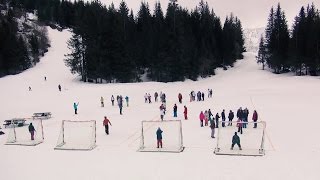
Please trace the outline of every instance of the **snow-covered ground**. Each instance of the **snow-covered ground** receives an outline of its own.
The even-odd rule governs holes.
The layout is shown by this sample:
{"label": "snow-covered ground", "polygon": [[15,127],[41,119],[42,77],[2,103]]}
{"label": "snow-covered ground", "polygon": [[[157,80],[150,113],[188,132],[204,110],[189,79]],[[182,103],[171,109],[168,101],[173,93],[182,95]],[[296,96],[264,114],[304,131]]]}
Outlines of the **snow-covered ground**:
{"label": "snow-covered ground", "polygon": [[[91,84],[79,82],[77,77],[71,74],[63,62],[64,54],[68,53],[66,42],[71,35],[68,31],[60,32],[56,30],[48,29],[51,45],[49,51],[36,66],[18,75],[5,77],[0,79],[0,121],[16,117],[30,117],[35,112],[52,112],[53,118],[43,121],[45,137],[44,143],[34,147],[5,145],[9,129],[1,129],[7,134],[0,136],[0,178],[14,180],[44,179],[49,180],[65,179],[70,180],[106,179],[119,180],[137,179],[160,180],[173,180],[182,179],[187,180],[232,179],[247,180],[266,179],[317,180],[320,176],[318,169],[320,162],[320,145],[318,141],[320,136],[318,115],[320,86],[318,77],[297,77],[289,75],[275,75],[267,71],[262,71],[255,61],[255,54],[246,53],[244,59],[236,63],[235,67],[226,71],[218,70],[216,76],[195,82],[191,81],[168,83],[147,82],[143,83],[113,84]],[[216,141],[210,138],[210,127],[200,127],[198,117],[201,110],[212,109],[213,113],[220,112],[224,109],[236,111],[240,107],[248,107],[251,118],[254,108],[258,111],[260,119],[267,122],[267,131],[265,143],[266,155],[262,157],[224,156],[218,156],[213,153]],[[185,149],[182,153],[153,153],[137,152],[140,142],[141,120],[159,120],[159,103],[145,104],[143,97],[145,93],[152,93],[156,91],[166,93],[168,101],[167,105],[168,111],[165,119],[183,119],[183,105],[187,105],[189,112],[189,120],[183,120],[183,137]],[[58,139],[62,120],[97,120],[97,147],[91,151],[58,151],[54,149]],[[124,107],[123,116],[119,115],[118,108],[111,106],[109,99],[113,95],[130,96],[130,107]],[[188,95],[191,90],[207,92],[207,88],[212,88],[214,97],[203,102],[188,102]],[[112,124],[109,136],[105,135],[102,120],[105,115],[109,117]],[[178,118],[172,118],[172,108],[175,102],[178,106]],[[74,116],[73,107],[73,102],[79,102],[79,114]],[[178,104],[177,96],[180,91],[184,95],[183,104]],[[100,107],[100,96],[105,98],[106,104],[104,108]],[[62,85],[62,92],[58,92],[58,84]],[[32,91],[28,91],[28,86],[32,86]],[[45,75],[48,81],[43,81]]]}

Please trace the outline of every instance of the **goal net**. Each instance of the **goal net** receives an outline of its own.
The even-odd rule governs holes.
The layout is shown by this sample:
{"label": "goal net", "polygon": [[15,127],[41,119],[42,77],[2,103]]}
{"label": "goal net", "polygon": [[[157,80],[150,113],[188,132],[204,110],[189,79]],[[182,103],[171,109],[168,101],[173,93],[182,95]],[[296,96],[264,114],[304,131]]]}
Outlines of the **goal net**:
{"label": "goal net", "polygon": [[43,129],[42,120],[32,120],[34,121],[30,121],[30,126],[31,122],[35,130],[34,133],[34,138],[32,141],[31,137],[31,133],[29,132],[29,125],[20,127],[14,126],[10,126],[7,142],[4,144],[9,145],[16,145],[33,146],[37,145],[43,142],[44,140],[44,134]]}
{"label": "goal net", "polygon": [[[141,136],[141,140],[140,147],[138,151],[145,152],[182,152],[184,148],[183,146],[182,125],[181,120],[167,120],[163,121],[142,121]],[[156,133],[158,129],[159,128],[163,131],[162,134],[162,149],[161,147],[157,148],[157,135]]]}
{"label": "goal net", "polygon": [[[216,128],[216,132],[217,144],[214,153],[218,155],[231,155],[254,156],[263,156],[265,153],[264,147],[264,143],[266,123],[262,121],[256,123],[257,128],[254,128],[255,122],[250,122],[242,123],[232,122],[232,126],[228,126],[228,121],[226,121],[225,126],[226,127],[222,127],[222,122],[219,122],[219,128]],[[240,139],[240,143],[242,150],[235,144],[233,149],[231,149],[232,143],[232,138],[236,131]],[[237,127],[240,126],[242,125],[242,129],[243,133],[238,132],[239,128]],[[243,127],[246,126],[246,128]]]}
{"label": "goal net", "polygon": [[53,149],[60,150],[91,150],[95,148],[96,146],[96,122],[95,120],[85,121],[77,121],[63,120],[62,122],[61,129],[57,144],[55,148]]}

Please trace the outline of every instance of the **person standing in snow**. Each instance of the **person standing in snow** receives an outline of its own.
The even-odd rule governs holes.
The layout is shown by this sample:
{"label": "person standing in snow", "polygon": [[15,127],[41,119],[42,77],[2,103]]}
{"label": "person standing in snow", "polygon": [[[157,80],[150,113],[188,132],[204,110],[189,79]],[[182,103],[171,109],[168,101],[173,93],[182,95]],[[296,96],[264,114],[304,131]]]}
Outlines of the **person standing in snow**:
{"label": "person standing in snow", "polygon": [[202,101],[204,101],[204,100],[205,95],[203,91],[201,95],[202,97]]}
{"label": "person standing in snow", "polygon": [[[208,110],[208,113],[210,118],[212,116],[213,117],[213,115],[211,111],[211,109]],[[214,119],[214,118],[213,118]]]}
{"label": "person standing in snow", "polygon": [[156,91],[154,94],[155,102],[158,102],[158,93]]}
{"label": "person standing in snow", "polygon": [[101,100],[101,107],[104,107],[104,99],[101,95],[100,102]]}
{"label": "person standing in snow", "polygon": [[222,127],[225,127],[225,122],[226,118],[225,115],[225,111],[224,108],[221,114],[222,122]]}
{"label": "person standing in snow", "polygon": [[112,94],[111,98],[112,106],[114,106],[114,96]]}
{"label": "person standing in snow", "polygon": [[232,121],[234,117],[234,114],[232,110],[230,110],[228,117],[229,121],[228,126],[232,126]]}
{"label": "person standing in snow", "polygon": [[214,119],[215,120],[212,113],[210,109],[208,110],[208,114],[210,125],[210,127],[213,123],[215,127]]}
{"label": "person standing in snow", "polygon": [[175,104],[173,108],[173,116],[176,117],[177,117],[177,105]]}
{"label": "person standing in snow", "polygon": [[125,97],[127,108],[129,105],[129,97],[127,96]]}
{"label": "person standing in snow", "polygon": [[187,110],[188,111],[186,106],[184,106],[184,113],[183,111],[185,120],[188,120],[187,114]]}
{"label": "person standing in snow", "polygon": [[119,96],[118,100],[118,104],[120,112],[120,115],[122,115],[123,101],[122,96]]}
{"label": "person standing in snow", "polygon": [[28,127],[28,129],[31,135],[31,140],[34,140],[34,135],[35,129],[32,123],[30,123]]}
{"label": "person standing in snow", "polygon": [[178,95],[178,99],[180,104],[182,103],[182,94],[180,92]]}
{"label": "person standing in snow", "polygon": [[211,124],[210,123],[211,133],[211,138],[215,138],[214,133],[215,135],[215,124],[213,120]]}
{"label": "person standing in snow", "polygon": [[241,135],[243,132],[243,122],[240,117],[237,121],[238,133],[239,131]]}
{"label": "person standing in snow", "polygon": [[29,91],[32,91],[31,86],[29,86]]}
{"label": "person standing in snow", "polygon": [[153,102],[151,100],[151,96],[149,92],[148,97],[148,103],[149,103]]}
{"label": "person standing in snow", "polygon": [[105,116],[104,117],[103,124],[105,127],[105,132],[108,136],[109,134],[109,123],[111,127],[112,125],[109,119]]}
{"label": "person standing in snow", "polygon": [[201,111],[199,116],[200,122],[200,126],[203,127],[203,120],[205,119],[205,115],[204,115],[203,111]]}
{"label": "person standing in snow", "polygon": [[205,120],[204,118],[205,124],[205,126],[208,126],[209,114],[207,110],[205,110],[204,114],[205,116]]}
{"label": "person standing in snow", "polygon": [[160,148],[158,147],[162,148],[162,144],[163,146],[162,141],[162,134],[163,132],[159,126],[156,132],[157,140],[157,148]]}
{"label": "person standing in snow", "polygon": [[239,148],[239,150],[242,150],[240,142],[240,138],[237,134],[237,133],[236,131],[232,138],[232,143],[231,150],[233,150],[235,144],[237,144],[237,145]]}
{"label": "person standing in snow", "polygon": [[59,83],[58,88],[61,93],[61,85]]}
{"label": "person standing in snow", "polygon": [[258,114],[256,110],[255,109],[252,117],[253,122],[254,120],[254,128],[257,128],[257,126]]}
{"label": "person standing in snow", "polygon": [[77,114],[77,113],[79,102],[77,103],[74,102],[73,106],[75,114]]}
{"label": "person standing in snow", "polygon": [[243,111],[243,119],[242,120],[244,121],[243,128],[247,128],[247,124],[248,120],[249,111],[246,107]]}
{"label": "person standing in snow", "polygon": [[165,113],[165,109],[163,105],[163,103],[160,107],[160,117],[161,121],[163,121]]}
{"label": "person standing in snow", "polygon": [[216,123],[216,128],[219,128],[219,119],[220,117],[218,113],[217,112],[215,117]]}
{"label": "person standing in snow", "polygon": [[241,106],[237,111],[236,115],[238,116],[236,117],[242,119],[243,115],[243,112]]}

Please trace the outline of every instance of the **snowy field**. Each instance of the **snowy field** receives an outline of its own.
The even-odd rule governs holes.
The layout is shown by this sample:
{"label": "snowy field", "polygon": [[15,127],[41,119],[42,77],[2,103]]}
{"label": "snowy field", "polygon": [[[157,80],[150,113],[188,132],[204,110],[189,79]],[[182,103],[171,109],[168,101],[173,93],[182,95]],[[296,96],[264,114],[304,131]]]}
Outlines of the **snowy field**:
{"label": "snowy field", "polygon": [[[89,84],[78,81],[79,77],[73,76],[63,62],[64,54],[68,53],[66,42],[72,35],[67,31],[59,32],[55,30],[48,29],[52,47],[36,66],[18,75],[5,77],[0,79],[0,118],[2,129],[6,134],[0,136],[0,179],[7,180],[63,180],[96,180],[101,179],[124,180],[132,179],[137,180],[145,179],[150,180],[210,180],[214,179],[263,180],[285,179],[296,180],[319,180],[320,155],[319,130],[320,125],[319,116],[320,88],[319,77],[297,77],[290,75],[275,75],[267,71],[262,71],[255,61],[255,53],[245,53],[245,59],[237,62],[233,68],[226,71],[218,70],[216,76],[195,82],[191,81],[168,83],[149,82],[145,83],[111,84]],[[210,127],[200,127],[198,116],[201,110],[212,109],[213,113],[220,112],[224,109],[228,112],[231,108],[234,112],[240,107],[247,107],[250,112],[250,119],[255,108],[259,114],[259,118],[267,123],[267,131],[265,143],[266,155],[261,157],[229,156],[218,156],[213,153],[217,141],[210,138]],[[166,93],[168,102],[165,120],[183,119],[183,105],[188,106],[189,120],[182,120],[184,148],[182,153],[137,152],[140,142],[141,120],[147,120],[152,121],[159,120],[159,103],[146,104],[143,97],[146,92],[152,94],[156,91]],[[48,112],[52,112],[52,118],[43,121],[44,131],[44,143],[36,146],[11,146],[5,145],[9,129],[2,126],[3,120],[18,117],[29,118],[36,112]],[[54,150],[59,137],[62,120],[97,120],[97,147],[91,151],[70,151]],[[110,98],[112,94],[130,96],[130,107],[124,107],[123,115],[119,115],[118,108],[111,105]],[[200,102],[189,102],[188,94],[191,90],[207,92],[208,87],[213,89],[213,98]],[[108,117],[112,123],[109,136],[105,135],[102,123],[104,115]],[[178,118],[172,118],[172,108],[175,102],[178,106]],[[74,115],[73,108],[73,102],[79,102],[78,115]],[[177,96],[180,91],[183,96],[183,104],[178,104]],[[105,98],[105,108],[100,107],[100,96]],[[58,92],[58,84],[62,85],[62,92]],[[78,136],[86,141],[82,133]],[[28,91],[28,86],[32,86],[32,91]],[[48,81],[43,81],[45,75]]]}

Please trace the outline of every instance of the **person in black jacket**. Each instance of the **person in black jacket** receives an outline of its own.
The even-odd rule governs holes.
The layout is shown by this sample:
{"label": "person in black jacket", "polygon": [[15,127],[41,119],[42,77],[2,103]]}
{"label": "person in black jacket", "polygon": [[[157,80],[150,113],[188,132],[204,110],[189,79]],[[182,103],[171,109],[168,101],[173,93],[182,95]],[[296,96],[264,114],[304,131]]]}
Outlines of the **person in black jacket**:
{"label": "person in black jacket", "polygon": [[230,110],[228,117],[229,121],[228,126],[232,126],[232,121],[234,117],[234,114],[232,110]]}
{"label": "person in black jacket", "polygon": [[177,117],[177,105],[175,104],[173,108],[173,117]]}
{"label": "person in black jacket", "polygon": [[31,140],[34,140],[34,135],[35,129],[33,125],[32,124],[31,122],[28,128],[29,131],[31,135]]}
{"label": "person in black jacket", "polygon": [[222,122],[222,127],[225,127],[225,121],[226,117],[225,116],[225,111],[224,108],[221,114]]}
{"label": "person in black jacket", "polygon": [[237,134],[237,133],[236,131],[232,138],[232,143],[231,150],[233,150],[235,144],[237,144],[240,150],[242,150],[240,143],[240,138]]}
{"label": "person in black jacket", "polygon": [[218,113],[217,112],[215,117],[216,123],[216,128],[219,128],[219,119],[220,117]]}

